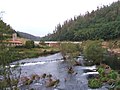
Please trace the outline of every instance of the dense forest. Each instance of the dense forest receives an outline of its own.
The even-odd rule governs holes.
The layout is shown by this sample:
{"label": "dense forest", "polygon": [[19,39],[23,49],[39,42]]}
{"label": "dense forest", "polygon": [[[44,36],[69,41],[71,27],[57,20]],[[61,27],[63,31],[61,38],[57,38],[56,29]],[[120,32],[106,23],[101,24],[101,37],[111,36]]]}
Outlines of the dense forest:
{"label": "dense forest", "polygon": [[49,34],[42,38],[44,40],[48,40],[69,41],[75,41],[92,40],[101,39],[105,40],[118,39],[120,38],[120,1],[116,1],[118,2],[114,2],[110,5],[104,5],[100,7],[97,7],[97,10],[93,10],[92,12],[86,12],[86,14],[84,15],[80,15],[76,17],[73,18],[75,19],[66,20],[63,25],[59,24],[55,27],[55,29],[52,34]]}

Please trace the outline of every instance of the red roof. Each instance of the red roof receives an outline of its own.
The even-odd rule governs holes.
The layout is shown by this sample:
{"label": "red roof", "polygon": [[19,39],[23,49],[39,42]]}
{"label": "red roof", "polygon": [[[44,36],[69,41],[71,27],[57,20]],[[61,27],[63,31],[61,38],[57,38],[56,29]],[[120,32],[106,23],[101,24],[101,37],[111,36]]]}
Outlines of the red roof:
{"label": "red roof", "polygon": [[17,40],[13,41],[11,40],[12,41],[8,41],[8,42],[16,44],[22,44],[22,42]]}

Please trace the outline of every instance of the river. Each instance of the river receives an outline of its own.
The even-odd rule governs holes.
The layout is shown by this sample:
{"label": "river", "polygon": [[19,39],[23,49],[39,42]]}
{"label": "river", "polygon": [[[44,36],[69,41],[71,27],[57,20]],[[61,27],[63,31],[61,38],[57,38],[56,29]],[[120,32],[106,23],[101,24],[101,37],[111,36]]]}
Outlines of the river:
{"label": "river", "polygon": [[[43,82],[44,81],[38,80],[38,81],[33,83],[29,85],[27,85],[19,86],[20,90],[29,90],[33,88],[35,89],[33,90],[109,90],[103,86],[102,88],[96,89],[90,89],[88,86],[88,76],[95,74],[97,74],[99,73],[93,70],[97,68],[94,66],[89,66],[91,67],[85,66],[76,66],[72,69],[77,73],[72,75],[67,73],[67,71],[68,63],[67,63],[64,61],[62,56],[61,53],[57,53],[57,54],[46,56],[36,58],[20,60],[19,62],[20,66],[21,70],[21,77],[25,77],[25,76],[29,77],[34,74],[36,74],[41,75],[45,73],[48,74],[52,74],[53,78],[55,79],[59,79],[60,81],[60,82],[57,87],[46,88]],[[81,61],[83,60],[83,58],[81,55],[78,59]],[[11,66],[13,67],[16,63],[19,63],[17,62],[13,62]],[[92,71],[94,72],[91,72]]]}

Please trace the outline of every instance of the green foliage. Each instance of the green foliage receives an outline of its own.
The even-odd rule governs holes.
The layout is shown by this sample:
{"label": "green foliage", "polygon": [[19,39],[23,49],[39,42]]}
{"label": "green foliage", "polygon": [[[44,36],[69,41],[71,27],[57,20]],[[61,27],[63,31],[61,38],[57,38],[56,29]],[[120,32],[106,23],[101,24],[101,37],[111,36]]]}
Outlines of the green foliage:
{"label": "green foliage", "polygon": [[100,81],[102,82],[106,82],[110,79],[108,78],[104,76],[105,77],[100,77]]}
{"label": "green foliage", "polygon": [[0,81],[0,89],[2,90],[2,89],[7,87],[7,83],[4,79],[4,81]]}
{"label": "green foliage", "polygon": [[104,51],[106,51],[102,48],[101,43],[101,41],[97,41],[99,40],[95,41],[87,41],[87,42],[84,48],[83,52],[86,59],[91,62],[95,64],[100,64],[100,63],[103,59]]}
{"label": "green foliage", "polygon": [[75,59],[78,55],[79,56],[80,53],[79,44],[76,44],[68,42],[69,43],[65,42],[67,43],[61,43],[60,48],[60,50],[64,58],[64,60],[68,61],[69,65],[71,66],[75,64]]}
{"label": "green foliage", "polygon": [[104,60],[106,64],[110,66],[111,68],[115,70],[119,70],[120,68],[120,61],[119,56],[115,55],[111,55],[111,56],[108,55],[107,57],[106,55],[104,59],[106,60]]}
{"label": "green foliage", "polygon": [[116,80],[118,75],[117,72],[116,72],[112,70],[108,75],[109,78],[115,80]]}
{"label": "green foliage", "polygon": [[4,46],[6,45],[2,45],[0,49],[0,65],[6,65],[12,62],[12,61],[16,55],[17,54],[19,53],[17,52],[16,51],[15,53],[14,48],[10,47],[12,48],[8,47]]}
{"label": "green foliage", "polygon": [[[115,88],[120,88],[120,77],[118,73],[116,71],[112,70],[108,73],[105,73],[106,67],[105,69],[105,65],[100,66],[98,67],[99,77],[97,77],[98,82],[99,80],[102,86],[104,82],[105,83],[106,83],[110,85],[114,85],[112,87],[108,87],[111,89],[109,90],[113,89],[111,90],[115,89],[116,90]],[[94,79],[90,79],[88,82],[88,86],[92,88],[93,88],[94,85],[92,84],[96,83],[95,79],[96,81],[96,78],[92,78]]]}
{"label": "green foliage", "polygon": [[71,58],[78,56],[80,53],[79,44],[69,43],[70,42],[66,43],[61,43],[60,48],[63,56],[69,56]]}
{"label": "green foliage", "polygon": [[95,88],[99,88],[103,85],[102,84],[99,79],[89,79],[88,84],[89,87],[95,89]]}
{"label": "green foliage", "polygon": [[120,79],[116,84],[116,85],[120,85]]}
{"label": "green foliage", "polygon": [[101,77],[102,76],[103,76],[105,72],[104,68],[98,68],[97,72],[98,71]]}
{"label": "green foliage", "polygon": [[116,83],[116,88],[115,86],[116,90],[119,90],[120,88],[120,81],[119,79]]}
{"label": "green foliage", "polygon": [[15,30],[12,29],[10,25],[8,25],[1,20],[0,21],[0,35],[3,34],[4,38],[7,38],[5,39],[10,38],[11,38],[11,35],[16,32],[15,31]]}
{"label": "green foliage", "polygon": [[29,49],[34,48],[34,41],[26,41],[25,46],[25,47]]}
{"label": "green foliage", "polygon": [[68,41],[77,41],[92,40],[101,39],[108,40],[113,39],[120,38],[120,8],[119,10],[120,5],[120,1],[116,1],[118,2],[112,3],[109,7],[108,5],[106,6],[99,7],[98,9],[94,11],[94,10],[90,13],[88,12],[84,15],[80,15],[76,17],[73,18],[75,19],[66,20],[63,25],[59,24],[56,27],[52,34],[49,34],[41,39],[46,40],[51,40]]}

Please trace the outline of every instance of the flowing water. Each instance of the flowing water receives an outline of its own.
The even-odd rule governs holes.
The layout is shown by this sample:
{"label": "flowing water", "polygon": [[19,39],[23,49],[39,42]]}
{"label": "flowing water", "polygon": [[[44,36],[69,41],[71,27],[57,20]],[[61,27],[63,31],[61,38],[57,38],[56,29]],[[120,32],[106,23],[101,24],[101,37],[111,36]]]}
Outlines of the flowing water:
{"label": "flowing water", "polygon": [[[52,74],[53,78],[55,79],[59,79],[60,81],[60,83],[55,87],[53,87],[49,88],[45,87],[44,80],[41,80],[41,79],[37,81],[32,83],[32,84],[24,86],[24,85],[19,87],[21,88],[19,89],[24,90],[29,90],[33,88],[35,89],[33,90],[109,90],[107,89],[103,86],[102,88],[96,89],[90,89],[88,86],[88,79],[87,79],[89,76],[98,74],[98,72],[94,71],[96,68],[95,66],[88,67],[86,66],[76,66],[73,68],[76,73],[71,75],[67,73],[68,67],[69,66],[67,62],[63,61],[63,57],[62,57],[61,53],[56,53],[58,54],[36,58],[20,60],[19,62],[21,70],[21,77],[27,76],[28,77],[29,77],[34,74],[36,74],[41,75],[45,73],[48,74]],[[81,56],[78,58],[81,63],[82,63],[83,59],[83,57]],[[17,63],[18,62],[13,62],[11,66],[15,66],[13,65]]]}

